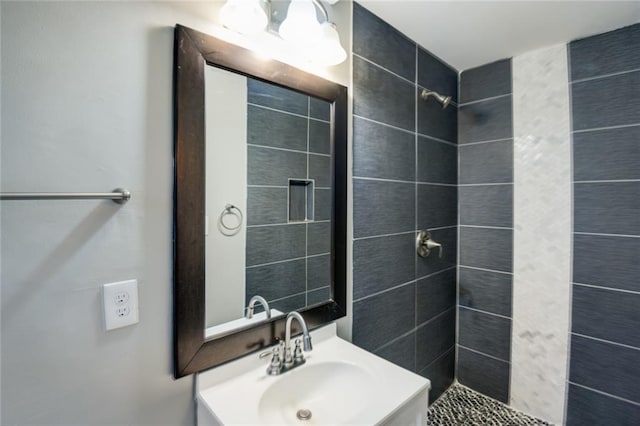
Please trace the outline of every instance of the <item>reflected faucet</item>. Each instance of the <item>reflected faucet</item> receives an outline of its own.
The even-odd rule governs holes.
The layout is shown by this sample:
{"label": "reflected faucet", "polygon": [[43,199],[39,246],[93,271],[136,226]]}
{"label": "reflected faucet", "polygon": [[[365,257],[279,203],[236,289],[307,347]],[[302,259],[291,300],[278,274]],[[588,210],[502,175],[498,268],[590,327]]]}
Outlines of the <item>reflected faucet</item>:
{"label": "reflected faucet", "polygon": [[254,295],[250,300],[247,308],[246,317],[248,319],[252,319],[254,314],[255,306],[256,302],[259,302],[263,307],[265,311],[267,319],[271,318],[271,311],[267,301],[262,297],[258,295]]}

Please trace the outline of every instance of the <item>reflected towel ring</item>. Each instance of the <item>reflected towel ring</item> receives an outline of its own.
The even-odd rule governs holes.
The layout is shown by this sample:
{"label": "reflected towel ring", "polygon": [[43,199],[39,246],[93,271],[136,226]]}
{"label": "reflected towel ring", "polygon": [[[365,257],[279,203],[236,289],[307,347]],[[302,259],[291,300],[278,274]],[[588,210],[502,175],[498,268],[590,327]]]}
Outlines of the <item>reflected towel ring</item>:
{"label": "reflected towel ring", "polygon": [[[219,217],[219,228],[221,232],[225,235],[230,236],[237,234],[240,230],[242,226],[243,220],[243,214],[241,210],[237,207],[232,204],[226,204]],[[229,226],[225,223],[224,218],[227,215],[232,215],[236,217],[238,222],[235,226]]]}

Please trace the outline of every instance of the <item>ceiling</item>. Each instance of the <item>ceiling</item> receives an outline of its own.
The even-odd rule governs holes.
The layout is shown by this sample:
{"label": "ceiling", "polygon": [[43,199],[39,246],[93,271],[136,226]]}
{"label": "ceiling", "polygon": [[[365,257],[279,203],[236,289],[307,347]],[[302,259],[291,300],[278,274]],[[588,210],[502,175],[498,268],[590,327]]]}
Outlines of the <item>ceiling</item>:
{"label": "ceiling", "polygon": [[362,5],[418,43],[460,71],[491,62],[503,58],[511,57],[539,48],[562,43],[640,22],[640,0],[634,1],[483,1],[357,0]]}

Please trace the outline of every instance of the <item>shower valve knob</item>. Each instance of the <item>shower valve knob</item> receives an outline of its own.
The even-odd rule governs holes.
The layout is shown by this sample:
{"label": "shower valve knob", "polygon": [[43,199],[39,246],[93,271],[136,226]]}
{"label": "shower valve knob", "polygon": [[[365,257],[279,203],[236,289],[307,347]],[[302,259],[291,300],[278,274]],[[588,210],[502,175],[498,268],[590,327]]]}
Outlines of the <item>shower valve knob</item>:
{"label": "shower valve knob", "polygon": [[439,258],[442,258],[442,245],[432,240],[430,232],[425,230],[418,231],[416,238],[416,250],[417,254],[421,257],[428,257],[433,249],[438,249]]}

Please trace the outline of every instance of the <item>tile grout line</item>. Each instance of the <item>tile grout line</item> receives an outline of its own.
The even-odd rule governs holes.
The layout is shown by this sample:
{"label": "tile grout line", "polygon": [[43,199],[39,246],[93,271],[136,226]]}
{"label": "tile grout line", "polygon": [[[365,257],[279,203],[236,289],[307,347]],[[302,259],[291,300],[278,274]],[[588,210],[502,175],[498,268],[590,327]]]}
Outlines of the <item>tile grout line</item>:
{"label": "tile grout line", "polygon": [[640,238],[640,235],[626,234],[614,234],[600,233],[580,232],[574,231],[573,234],[575,235],[596,236],[612,237],[629,238]]}
{"label": "tile grout line", "polygon": [[487,311],[475,308],[472,308],[464,305],[460,305],[459,308],[484,314],[493,316],[511,321],[513,320],[513,318],[508,316],[503,315]]}
{"label": "tile grout line", "polygon": [[612,287],[602,286],[590,284],[580,283],[575,281],[571,283],[574,285],[591,288],[609,291],[620,292],[630,294],[640,295],[640,291],[636,291],[616,288]]}
{"label": "tile grout line", "polygon": [[[416,131],[409,130],[383,122],[369,118],[356,114],[352,114],[354,118],[355,118],[376,124],[409,134],[414,135]],[[458,144],[444,139],[438,138],[434,136],[423,134],[418,132],[418,136],[432,140],[438,142],[451,146],[458,146]]]}
{"label": "tile grout line", "polygon": [[424,367],[418,371],[418,375],[424,371],[435,363],[443,358],[455,349],[456,344],[454,343],[453,345],[448,348],[441,354]]}
{"label": "tile grout line", "polygon": [[354,237],[353,239],[354,243],[356,241],[366,240],[369,239],[396,236],[404,235],[413,234],[415,233],[415,229],[410,231],[406,231],[397,233],[383,234],[370,236],[358,237]]}
{"label": "tile grout line", "polygon": [[[414,178],[415,182],[414,189],[414,230],[417,230],[419,221],[418,218],[419,213],[418,192],[419,169],[418,156],[418,143],[419,139],[418,134],[418,123],[419,119],[418,114],[420,97],[417,94],[416,88],[418,83],[419,64],[418,59],[418,46],[416,42],[414,55],[415,65],[415,71],[414,75],[415,79],[414,92]],[[414,331],[417,327],[418,323],[418,289],[417,282],[418,256],[413,251],[414,263],[413,261],[414,273],[414,279],[416,279],[416,284],[414,288]],[[417,333],[414,333],[413,372],[417,371],[418,362]]]}
{"label": "tile grout line", "polygon": [[481,351],[470,348],[461,344],[457,345],[461,348],[492,359],[511,365],[511,362],[491,355],[485,353]]}
{"label": "tile grout line", "polygon": [[465,187],[484,186],[497,186],[514,185],[514,183],[512,182],[498,182],[496,183],[458,183],[458,187]]}
{"label": "tile grout line", "polygon": [[256,144],[247,143],[247,146],[252,147],[264,149],[274,150],[295,153],[304,154],[308,156],[312,155],[326,157],[331,157],[331,155],[327,154],[310,152],[308,151],[297,150],[285,148],[269,146]]}
{"label": "tile grout line", "polygon": [[370,181],[385,182],[391,183],[414,184],[424,185],[445,186],[454,187],[457,185],[448,183],[430,182],[425,182],[413,180],[414,181],[407,180],[403,180],[383,178],[372,177],[360,176],[353,176],[353,179]]}
{"label": "tile grout line", "polygon": [[307,225],[311,223],[329,223],[332,221],[328,220],[320,220],[314,221],[316,220],[312,221],[289,222],[281,223],[275,223],[259,224],[247,225],[246,228],[260,228],[271,227],[286,226]]}
{"label": "tile grout line", "polygon": [[508,230],[514,230],[514,227],[503,227],[497,226],[481,225],[477,225],[461,224],[458,226],[465,228],[472,228],[487,229]]}
{"label": "tile grout line", "polygon": [[[455,325],[454,348],[455,352],[454,357],[454,381],[458,379],[459,347],[459,337],[460,325],[459,317],[460,295],[460,265],[461,243],[460,234],[461,208],[460,164],[460,151],[459,147],[460,137],[460,122],[459,118],[460,112],[459,104],[456,109],[456,134],[457,138],[456,143],[458,146],[456,149],[456,174],[457,196],[457,210],[456,214],[457,218],[456,239],[457,244],[456,251],[456,304]],[[462,96],[461,89],[461,72],[457,72],[457,93],[458,101],[461,101]]]}
{"label": "tile grout line", "polygon": [[416,283],[419,281],[434,277],[435,276],[442,274],[449,271],[453,270],[456,266],[452,266],[445,269],[444,269],[422,276],[416,278]]}
{"label": "tile grout line", "polygon": [[[309,257],[308,259],[309,243],[309,224],[305,224],[305,306],[309,305],[308,301],[309,297],[308,292],[309,292],[308,283],[309,278],[308,269]],[[310,113],[311,97],[307,95],[307,138],[306,142],[307,147],[306,168],[306,177],[308,181],[310,177],[310,119],[309,121]],[[308,207],[307,192],[305,189],[305,212]],[[307,212],[305,217],[309,217],[309,212]],[[314,216],[315,219],[315,212],[311,212]],[[314,208],[315,206],[315,200],[313,200]],[[312,195],[315,197],[315,190]],[[311,184],[315,186],[315,181]]]}
{"label": "tile grout line", "polygon": [[320,253],[322,254],[309,255],[309,256],[293,258],[277,261],[264,263],[260,264],[250,265],[246,266],[246,269],[256,268],[265,266],[269,266],[284,263],[302,260],[307,258],[306,257],[312,258],[310,257],[318,257],[328,255],[330,255],[330,253]]}
{"label": "tile grout line", "polygon": [[574,184],[589,184],[610,183],[636,183],[640,182],[640,179],[612,179],[608,180],[589,180],[575,181],[574,179]]}
{"label": "tile grout line", "polygon": [[396,290],[410,285],[416,283],[415,278],[413,280],[398,284],[388,288],[372,293],[366,295],[358,298],[353,298],[353,304],[370,299],[371,298]]}
{"label": "tile grout line", "polygon": [[247,105],[271,111],[285,114],[301,118],[308,119],[329,124],[331,123],[328,121],[309,116],[305,116],[301,114],[296,113],[267,106],[249,102],[247,102]]}
{"label": "tile grout line", "polygon": [[425,134],[421,133],[419,131],[417,132],[418,138],[418,142],[420,142],[419,139],[420,137],[448,145],[452,147],[457,147],[458,145],[459,144],[450,141]]}
{"label": "tile grout line", "polygon": [[637,351],[640,351],[640,347],[638,347],[621,343],[616,342],[609,340],[599,338],[571,331],[571,335],[576,336],[590,340],[596,341],[607,344],[625,348]]}
{"label": "tile grout line", "polygon": [[[419,174],[418,167],[418,105],[420,101],[416,88],[418,84],[418,44],[416,43],[414,56],[415,64],[415,83],[413,91],[414,93],[413,128],[414,128],[413,145],[414,151],[413,156],[414,172],[413,176],[415,181],[413,192],[414,211],[413,216],[413,228],[416,232],[418,228],[418,178]],[[417,279],[418,271],[418,256],[413,252],[413,277],[416,281],[413,293],[413,325],[414,331],[418,326],[418,283]],[[418,333],[414,333],[413,338],[413,371],[415,372],[418,368]]]}
{"label": "tile grout line", "polygon": [[352,53],[353,56],[362,60],[382,70],[387,72],[392,75],[402,80],[406,83],[413,85],[415,84],[405,77],[402,76],[379,64],[356,53]]}
{"label": "tile grout line", "polygon": [[512,96],[512,92],[507,93],[503,94],[475,100],[458,104],[459,107],[464,107],[484,102],[491,101]]}
{"label": "tile grout line", "polygon": [[640,402],[636,402],[628,399],[611,394],[603,391],[579,384],[570,380],[566,381],[572,385],[591,391],[602,395],[622,401],[640,407]]}
{"label": "tile grout line", "polygon": [[608,130],[623,129],[623,128],[636,127],[640,126],[640,123],[630,123],[632,124],[627,124],[608,126],[599,127],[583,129],[579,129],[577,130],[573,129],[571,133],[573,134],[580,133],[592,132]]}
{"label": "tile grout line", "polygon": [[[395,233],[375,235],[361,237],[357,237],[352,240],[356,241],[365,240],[369,239],[387,237],[404,235],[415,234],[417,229],[417,224],[416,229],[412,230]],[[434,231],[451,229],[457,227],[457,225],[449,225],[451,226],[446,226],[431,228],[428,230]]]}
{"label": "tile grout line", "polygon": [[570,84],[587,82],[597,80],[629,74],[637,72],[640,72],[640,68],[635,68],[617,72],[605,74],[601,74],[596,76],[589,77],[585,77],[580,79],[571,80],[571,75],[569,82]]}
{"label": "tile grout line", "polygon": [[[570,43],[566,43],[566,49],[567,71],[567,85],[569,101],[568,106],[570,153],[570,176],[571,184],[569,189],[570,193],[570,206],[571,210],[569,227],[570,239],[570,253],[569,264],[570,272],[569,276],[571,281],[573,281],[574,275],[574,264],[575,226],[575,166],[574,153],[575,147],[574,140],[573,103],[573,94],[571,82],[572,63]],[[564,380],[565,390],[563,412],[563,422],[566,423],[568,413],[569,397],[569,387],[568,383],[570,378],[571,356],[572,337],[571,332],[573,325],[573,294],[574,286],[570,284],[569,287],[568,310],[567,353],[565,364],[565,382]]]}
{"label": "tile grout line", "polygon": [[471,142],[459,143],[457,146],[461,147],[472,146],[487,144],[492,143],[505,142],[514,141],[514,137],[511,137],[507,138],[503,138],[487,140],[477,141]]}
{"label": "tile grout line", "polygon": [[485,268],[476,267],[462,264],[460,264],[459,267],[464,268],[481,271],[488,272],[503,274],[513,276],[513,272],[502,271]]}
{"label": "tile grout line", "polygon": [[438,319],[446,314],[447,314],[452,310],[454,310],[454,316],[455,314],[456,306],[452,306],[432,317],[426,321],[423,322],[414,328],[416,332],[420,329],[425,327],[437,319]]}
{"label": "tile grout line", "polygon": [[[513,57],[509,61],[509,67],[511,87],[510,103],[511,113],[511,136],[512,144],[511,167],[512,196],[511,205],[511,213],[513,229],[511,236],[511,271],[512,269],[510,310],[512,319],[515,316],[514,308],[515,302],[515,293],[514,288],[516,251],[515,237],[516,233],[515,227],[516,223],[516,196],[515,198],[516,188],[515,169],[517,150],[515,149],[516,141],[515,127],[516,117],[515,111],[516,107],[513,94],[514,92],[514,68]],[[514,328],[514,321],[511,320],[509,324],[509,360],[507,392],[507,400],[510,404],[512,395],[513,364],[512,363],[514,347],[514,340],[513,336]]]}
{"label": "tile grout line", "polygon": [[407,129],[383,122],[369,118],[353,113],[352,116],[359,119],[369,122],[373,123],[396,130],[413,135],[415,133],[412,131]]}

